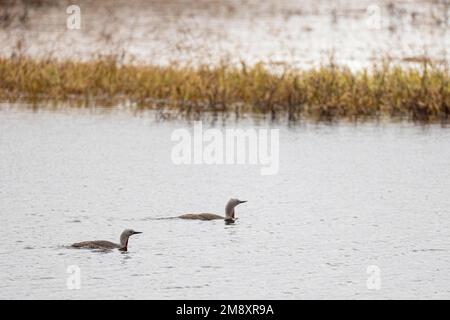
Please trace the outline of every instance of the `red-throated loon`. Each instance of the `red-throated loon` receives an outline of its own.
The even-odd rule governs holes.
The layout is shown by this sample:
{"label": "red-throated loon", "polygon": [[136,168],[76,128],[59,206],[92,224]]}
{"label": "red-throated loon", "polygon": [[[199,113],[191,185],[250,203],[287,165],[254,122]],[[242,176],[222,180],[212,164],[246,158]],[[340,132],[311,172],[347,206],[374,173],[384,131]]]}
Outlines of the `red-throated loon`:
{"label": "red-throated loon", "polygon": [[86,241],[72,244],[71,247],[77,248],[100,249],[104,249],[109,250],[114,249],[118,249],[121,251],[127,251],[129,237],[132,235],[141,233],[143,232],[138,232],[131,229],[127,229],[122,232],[120,239],[120,244],[115,243],[108,241],[102,240]]}
{"label": "red-throated loon", "polygon": [[207,220],[223,219],[224,220],[229,223],[233,223],[237,218],[235,216],[235,207],[240,204],[243,203],[248,202],[232,198],[228,202],[225,208],[225,217],[215,214],[210,213],[186,214],[179,216],[179,218],[184,219]]}

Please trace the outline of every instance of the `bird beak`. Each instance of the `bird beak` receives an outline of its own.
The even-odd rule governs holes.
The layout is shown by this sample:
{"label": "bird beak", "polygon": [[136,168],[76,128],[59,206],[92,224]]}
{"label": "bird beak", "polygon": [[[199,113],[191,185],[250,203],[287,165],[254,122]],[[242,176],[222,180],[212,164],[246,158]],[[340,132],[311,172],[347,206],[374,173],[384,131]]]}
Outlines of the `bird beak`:
{"label": "bird beak", "polygon": [[133,235],[134,234],[141,234],[143,232],[134,231]]}
{"label": "bird beak", "polygon": [[246,200],[239,200],[239,204],[247,202]]}

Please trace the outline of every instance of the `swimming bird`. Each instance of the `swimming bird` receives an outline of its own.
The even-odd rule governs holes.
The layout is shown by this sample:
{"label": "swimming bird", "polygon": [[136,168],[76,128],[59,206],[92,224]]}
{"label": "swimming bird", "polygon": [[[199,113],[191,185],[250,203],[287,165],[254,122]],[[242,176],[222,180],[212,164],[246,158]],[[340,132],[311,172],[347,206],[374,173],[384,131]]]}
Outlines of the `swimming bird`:
{"label": "swimming bird", "polygon": [[120,244],[115,243],[108,241],[102,240],[86,241],[72,244],[71,247],[76,248],[100,249],[109,250],[114,249],[118,249],[121,251],[127,251],[129,236],[142,233],[142,232],[135,231],[131,229],[125,229],[120,236]]}
{"label": "swimming bird", "polygon": [[231,198],[226,205],[225,210],[225,217],[215,214],[209,213],[189,214],[185,214],[178,217],[182,219],[201,220],[209,220],[222,219],[226,221],[228,223],[235,223],[233,222],[237,219],[235,216],[235,207],[240,204],[243,203],[248,202],[242,200]]}

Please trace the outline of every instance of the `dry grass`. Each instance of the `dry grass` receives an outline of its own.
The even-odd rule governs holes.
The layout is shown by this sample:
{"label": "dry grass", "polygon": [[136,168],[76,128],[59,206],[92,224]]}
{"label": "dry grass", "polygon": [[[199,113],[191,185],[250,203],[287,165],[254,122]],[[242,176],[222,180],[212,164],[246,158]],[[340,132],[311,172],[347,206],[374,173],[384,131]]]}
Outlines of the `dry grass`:
{"label": "dry grass", "polygon": [[447,120],[450,113],[450,81],[448,65],[434,65],[425,59],[419,68],[408,68],[393,66],[388,62],[359,72],[353,72],[347,68],[330,63],[317,69],[305,70],[295,70],[284,66],[274,74],[268,66],[260,64],[250,67],[243,64],[239,67],[232,67],[225,63],[214,67],[207,66],[195,67],[174,65],[167,67],[148,65],[122,65],[113,57],[106,57],[87,62],[59,61],[52,59],[40,60],[21,57],[17,58],[0,58],[0,100],[10,102],[24,101],[36,104],[69,102],[73,106],[90,106],[97,104],[113,106],[126,101],[131,102],[139,109],[171,110],[183,115],[201,115],[206,112],[221,113],[234,113],[238,116],[246,112],[268,115],[273,118],[286,117],[290,120],[307,119],[323,120],[398,117],[421,121],[432,121]]}

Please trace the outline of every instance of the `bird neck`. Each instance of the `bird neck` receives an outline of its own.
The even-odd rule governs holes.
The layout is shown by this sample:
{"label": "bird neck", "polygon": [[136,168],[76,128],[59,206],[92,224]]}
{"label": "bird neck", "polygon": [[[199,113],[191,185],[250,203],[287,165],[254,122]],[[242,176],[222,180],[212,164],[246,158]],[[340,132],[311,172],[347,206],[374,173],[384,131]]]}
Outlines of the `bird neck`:
{"label": "bird neck", "polygon": [[127,251],[128,241],[128,237],[123,245],[121,242],[121,248],[118,250],[123,251]]}
{"label": "bird neck", "polygon": [[228,204],[227,205],[225,209],[225,213],[226,219],[234,219],[235,215],[234,206],[232,206]]}
{"label": "bird neck", "polygon": [[128,235],[124,234],[123,233],[120,237],[120,243],[121,247],[126,249],[127,247],[129,238]]}

